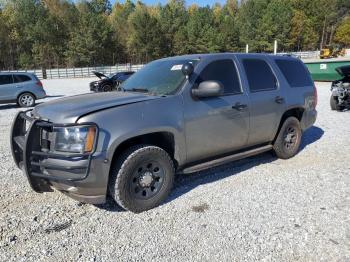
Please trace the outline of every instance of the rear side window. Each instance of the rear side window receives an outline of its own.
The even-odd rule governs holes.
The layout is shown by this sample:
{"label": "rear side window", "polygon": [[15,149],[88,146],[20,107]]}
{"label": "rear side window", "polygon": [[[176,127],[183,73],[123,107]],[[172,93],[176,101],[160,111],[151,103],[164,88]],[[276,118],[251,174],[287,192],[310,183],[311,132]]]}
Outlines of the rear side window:
{"label": "rear side window", "polygon": [[313,84],[310,77],[308,72],[304,66],[301,61],[286,60],[280,59],[274,60],[291,87],[298,87],[309,86],[313,85]]}
{"label": "rear side window", "polygon": [[256,92],[276,89],[277,87],[277,82],[276,78],[267,62],[263,60],[259,59],[244,59],[242,62],[248,79],[249,87],[251,92]]}
{"label": "rear side window", "polygon": [[25,75],[13,75],[14,79],[14,82],[17,83],[29,81],[31,81],[31,78],[29,76]]}
{"label": "rear side window", "polygon": [[241,93],[240,83],[237,71],[235,66],[232,60],[228,59],[225,60],[220,60],[212,62],[206,66],[200,74],[200,75],[196,81],[198,85],[200,82],[212,80],[218,81],[222,83],[224,87],[224,95],[231,94],[237,94]]}
{"label": "rear side window", "polygon": [[13,83],[12,75],[0,75],[0,85],[11,84]]}

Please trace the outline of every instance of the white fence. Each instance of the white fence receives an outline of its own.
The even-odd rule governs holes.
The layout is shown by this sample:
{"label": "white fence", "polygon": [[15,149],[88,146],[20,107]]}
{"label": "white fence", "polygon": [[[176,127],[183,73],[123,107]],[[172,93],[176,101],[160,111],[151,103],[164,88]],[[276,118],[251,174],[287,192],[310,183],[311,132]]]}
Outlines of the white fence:
{"label": "white fence", "polygon": [[320,54],[320,51],[307,51],[303,52],[296,52],[282,53],[278,53],[278,55],[291,55],[297,57],[301,59],[314,59],[319,58]]}
{"label": "white fence", "polygon": [[[77,78],[90,77],[94,77],[93,71],[97,71],[106,74],[110,74],[115,72],[128,71],[137,71],[143,67],[143,64],[134,65],[128,64],[117,64],[119,65],[111,66],[90,67],[76,68],[66,68],[46,69],[46,79],[69,78]],[[307,51],[305,52],[298,52],[282,53],[278,53],[278,55],[290,55],[295,56],[301,59],[308,59],[319,58],[320,51]],[[10,70],[13,72],[27,72],[36,74],[39,79],[43,79],[44,78],[42,69],[35,69],[33,70]]]}
{"label": "white fence", "polygon": [[[115,72],[128,71],[137,71],[143,67],[142,63],[138,65],[124,64],[119,65],[111,66],[91,67],[75,68],[62,68],[50,69],[46,69],[46,79],[69,78],[77,78],[90,77],[94,77],[93,71],[97,71],[103,73],[107,75]],[[32,73],[36,74],[39,79],[43,79],[44,78],[42,69],[36,69],[32,70],[11,70],[11,72],[25,72]]]}

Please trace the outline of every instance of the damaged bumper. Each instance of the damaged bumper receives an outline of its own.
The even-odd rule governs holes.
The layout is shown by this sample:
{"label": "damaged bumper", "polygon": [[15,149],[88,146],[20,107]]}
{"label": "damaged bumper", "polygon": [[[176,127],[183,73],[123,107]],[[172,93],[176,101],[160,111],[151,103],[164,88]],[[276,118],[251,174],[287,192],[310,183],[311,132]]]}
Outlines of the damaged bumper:
{"label": "damaged bumper", "polygon": [[56,124],[33,118],[29,115],[31,111],[25,111],[17,114],[13,123],[11,133],[11,146],[13,158],[17,166],[22,169],[27,178],[30,185],[33,190],[38,193],[47,192],[51,192],[54,188],[62,192],[79,201],[96,204],[105,203],[106,193],[106,180],[106,166],[103,160],[105,159],[104,152],[76,153],[57,152],[52,149],[52,134],[55,127],[63,127],[81,125],[95,125],[97,132],[94,143],[94,148],[96,148],[98,133],[98,127],[95,123],[73,124]]}

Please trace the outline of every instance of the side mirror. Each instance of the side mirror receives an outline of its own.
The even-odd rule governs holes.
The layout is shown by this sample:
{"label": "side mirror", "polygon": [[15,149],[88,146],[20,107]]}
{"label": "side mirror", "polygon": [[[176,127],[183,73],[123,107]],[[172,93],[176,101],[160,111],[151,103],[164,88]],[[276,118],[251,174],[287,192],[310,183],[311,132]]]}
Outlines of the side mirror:
{"label": "side mirror", "polygon": [[214,97],[215,97],[219,96],[223,94],[223,88],[222,84],[218,81],[204,81],[199,84],[198,88],[193,88],[192,91],[192,95],[199,98]]}
{"label": "side mirror", "polygon": [[192,63],[188,63],[190,62],[183,64],[182,69],[181,67],[182,72],[186,77],[187,78],[192,74],[194,70],[194,65],[193,67]]}

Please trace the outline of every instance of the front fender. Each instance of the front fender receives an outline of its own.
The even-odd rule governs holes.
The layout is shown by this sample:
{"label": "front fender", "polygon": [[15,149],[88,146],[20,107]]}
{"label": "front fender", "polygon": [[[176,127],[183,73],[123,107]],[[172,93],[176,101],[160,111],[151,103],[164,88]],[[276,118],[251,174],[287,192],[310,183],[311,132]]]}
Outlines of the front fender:
{"label": "front fender", "polygon": [[182,96],[176,96],[163,97],[156,99],[141,102],[95,112],[80,118],[78,122],[95,122],[100,128],[99,139],[97,147],[97,151],[106,151],[107,159],[112,160],[116,149],[122,143],[127,140],[139,136],[159,132],[168,132],[173,134],[175,142],[175,158],[180,164],[186,161],[186,146],[184,132]]}
{"label": "front fender", "polygon": [[119,146],[124,142],[130,139],[140,136],[145,135],[162,132],[166,132],[171,134],[174,136],[174,140],[175,148],[174,157],[177,161],[180,164],[184,163],[186,159],[185,156],[186,156],[185,151],[185,145],[184,141],[181,137],[181,133],[176,129],[172,127],[166,126],[158,126],[160,127],[149,128],[141,130],[135,130],[135,132],[129,133],[119,137],[112,142],[107,151],[107,155],[108,159],[113,159],[114,155],[114,154]]}

